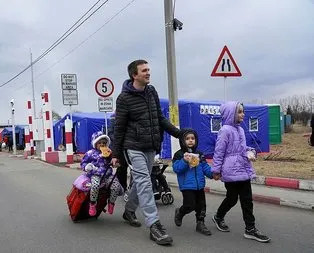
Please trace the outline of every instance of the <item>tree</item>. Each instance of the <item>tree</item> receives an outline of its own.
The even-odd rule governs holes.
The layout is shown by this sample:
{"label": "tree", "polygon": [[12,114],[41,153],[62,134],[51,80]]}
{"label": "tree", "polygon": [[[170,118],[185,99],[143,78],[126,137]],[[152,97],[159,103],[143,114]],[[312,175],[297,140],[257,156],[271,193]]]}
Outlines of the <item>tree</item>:
{"label": "tree", "polygon": [[55,120],[60,120],[61,118],[61,117],[56,111],[52,110],[52,119]]}

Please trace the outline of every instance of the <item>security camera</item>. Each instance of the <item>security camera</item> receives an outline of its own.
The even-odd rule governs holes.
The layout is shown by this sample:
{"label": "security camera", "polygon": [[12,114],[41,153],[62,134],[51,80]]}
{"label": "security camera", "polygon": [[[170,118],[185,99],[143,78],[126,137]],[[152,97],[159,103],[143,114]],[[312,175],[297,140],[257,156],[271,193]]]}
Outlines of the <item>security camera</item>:
{"label": "security camera", "polygon": [[179,20],[175,18],[174,17],[173,24],[173,28],[176,32],[177,29],[182,30],[183,26],[183,23]]}
{"label": "security camera", "polygon": [[10,102],[13,107],[14,104],[14,99],[10,99],[12,100]]}
{"label": "security camera", "polygon": [[11,110],[12,110],[12,114],[13,113],[15,112],[15,108],[13,106]]}

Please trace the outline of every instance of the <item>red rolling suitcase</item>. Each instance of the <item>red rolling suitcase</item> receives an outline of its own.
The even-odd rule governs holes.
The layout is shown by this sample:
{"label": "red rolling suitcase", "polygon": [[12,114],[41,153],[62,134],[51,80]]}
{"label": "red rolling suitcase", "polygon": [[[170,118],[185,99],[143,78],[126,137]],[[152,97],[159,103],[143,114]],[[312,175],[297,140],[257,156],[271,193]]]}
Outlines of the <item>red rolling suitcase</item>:
{"label": "red rolling suitcase", "polygon": [[70,216],[73,222],[77,222],[82,220],[86,220],[92,218],[98,218],[106,206],[107,205],[107,201],[110,195],[110,187],[115,177],[115,175],[109,184],[108,188],[104,187],[100,188],[97,203],[97,207],[96,205],[97,212],[95,216],[90,216],[89,214],[90,192],[85,192],[80,190],[74,186],[72,188],[69,194],[68,194],[66,198],[70,214]]}

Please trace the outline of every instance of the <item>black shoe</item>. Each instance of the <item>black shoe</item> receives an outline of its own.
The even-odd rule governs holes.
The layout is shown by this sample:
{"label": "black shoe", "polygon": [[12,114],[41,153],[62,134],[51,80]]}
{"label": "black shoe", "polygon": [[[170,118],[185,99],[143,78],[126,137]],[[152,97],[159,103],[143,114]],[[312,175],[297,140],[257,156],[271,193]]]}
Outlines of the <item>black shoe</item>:
{"label": "black shoe", "polygon": [[171,245],[173,242],[173,240],[171,236],[167,235],[165,228],[161,225],[160,221],[156,221],[150,228],[150,239],[154,241],[159,245]]}
{"label": "black shoe", "polygon": [[244,237],[248,239],[252,239],[260,242],[266,243],[270,241],[271,240],[268,236],[264,235],[258,230],[256,228],[252,228],[254,229],[248,230],[246,228],[244,235]]}
{"label": "black shoe", "polygon": [[179,210],[181,209],[177,208],[175,210],[175,214],[174,221],[176,226],[181,226],[182,224],[182,219],[183,219],[182,215],[181,215]]}
{"label": "black shoe", "polygon": [[198,232],[205,235],[210,236],[212,234],[210,230],[206,227],[204,222],[203,220],[201,221],[197,221],[196,230]]}
{"label": "black shoe", "polygon": [[135,216],[135,212],[130,212],[132,211],[125,210],[125,212],[123,214],[123,219],[129,222],[130,225],[136,227],[140,227],[141,225],[141,224],[137,219],[136,214]]}
{"label": "black shoe", "polygon": [[216,217],[216,216],[215,214],[212,218],[212,219],[216,226],[218,230],[219,230],[223,232],[230,232],[230,231],[229,227],[225,224],[224,219],[220,219]]}

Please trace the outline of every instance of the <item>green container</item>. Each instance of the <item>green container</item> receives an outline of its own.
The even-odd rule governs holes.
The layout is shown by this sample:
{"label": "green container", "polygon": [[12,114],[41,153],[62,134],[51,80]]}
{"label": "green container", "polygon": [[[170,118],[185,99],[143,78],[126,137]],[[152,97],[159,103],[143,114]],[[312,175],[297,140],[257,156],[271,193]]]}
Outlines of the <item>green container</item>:
{"label": "green container", "polygon": [[280,116],[281,118],[280,111],[280,105],[276,104],[270,104],[272,105],[268,105],[269,121],[269,136],[270,144],[278,144],[282,143],[281,124]]}

